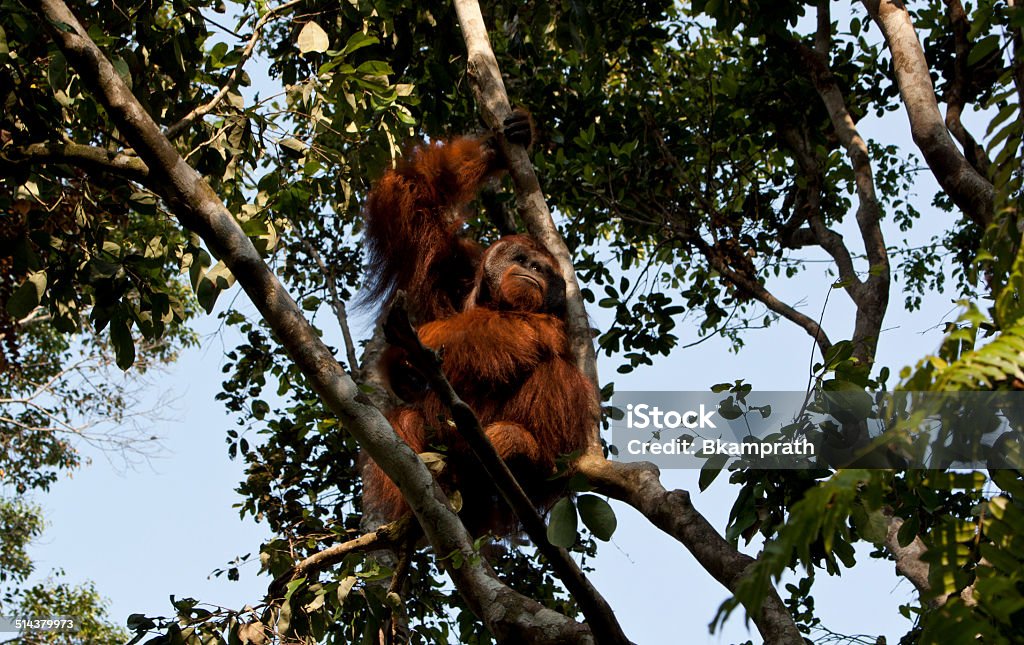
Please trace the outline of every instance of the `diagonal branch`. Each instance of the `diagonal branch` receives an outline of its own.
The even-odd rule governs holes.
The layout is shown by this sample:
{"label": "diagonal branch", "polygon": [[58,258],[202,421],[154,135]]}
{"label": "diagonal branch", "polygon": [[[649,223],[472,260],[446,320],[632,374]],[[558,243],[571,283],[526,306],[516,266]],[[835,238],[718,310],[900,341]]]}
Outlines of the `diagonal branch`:
{"label": "diagonal branch", "polygon": [[913,138],[940,185],[967,217],[983,227],[993,219],[995,191],[992,184],[971,166],[952,139],[939,111],[927,61],[905,4],[899,0],[862,0],[870,16],[879,26],[892,56],[896,79],[910,123]]}
{"label": "diagonal branch", "polygon": [[807,220],[809,229],[790,229],[785,241],[789,246],[800,247],[815,243],[828,253],[836,264],[840,278],[846,286],[846,291],[856,303],[864,283],[858,275],[854,266],[852,257],[841,234],[827,227],[822,218],[820,210],[822,186],[824,182],[822,162],[814,152],[805,132],[800,132],[794,127],[783,124],[780,128],[780,133],[793,152],[801,172],[807,183],[806,194],[794,215],[796,221]]}
{"label": "diagonal branch", "polygon": [[147,179],[149,171],[147,165],[140,159],[124,152],[70,142],[38,143],[20,147],[6,148],[0,155],[0,170],[7,171],[20,167],[44,164],[64,164],[73,165],[92,172],[106,172],[120,176],[128,180],[141,183]]}
{"label": "diagonal branch", "polygon": [[929,564],[925,562],[923,557],[928,549],[918,535],[906,546],[901,545],[898,538],[898,533],[904,522],[903,518],[895,517],[889,509],[885,513],[888,521],[885,543],[886,547],[895,559],[897,573],[908,579],[918,591],[923,603],[933,608],[944,604],[946,598],[934,595],[929,578]]}
{"label": "diagonal branch", "polygon": [[368,551],[378,549],[389,549],[404,543],[411,533],[416,537],[423,535],[413,528],[408,517],[383,525],[375,530],[344,542],[330,546],[305,558],[276,578],[268,587],[268,597],[273,598],[282,598],[287,584],[293,580],[303,577],[308,577],[344,560],[351,553]]}
{"label": "diagonal branch", "polygon": [[324,277],[330,296],[333,311],[342,333],[346,351],[346,357],[350,372],[355,374],[360,364],[356,355],[355,344],[352,337],[345,303],[341,298],[337,288],[335,271],[326,265],[315,246],[307,240],[303,240],[304,247],[309,255],[313,258]]}
{"label": "diagonal branch", "polygon": [[825,332],[816,321],[794,309],[789,305],[781,301],[758,281],[750,278],[734,270],[701,238],[695,237],[692,241],[702,253],[712,267],[722,275],[725,279],[763,304],[771,310],[801,327],[814,339],[823,356],[831,348],[832,344]]}
{"label": "diagonal branch", "polygon": [[545,522],[485,433],[476,414],[456,393],[442,371],[441,360],[436,352],[422,345],[409,320],[404,293],[399,291],[383,326],[389,343],[406,351],[407,358],[427,380],[430,388],[450,411],[458,433],[463,437],[505,501],[513,511],[536,548],[550,564],[571,595],[580,606],[597,643],[629,643],[611,608],[564,548],[554,546],[547,539]]}
{"label": "diagonal branch", "polygon": [[181,134],[197,120],[202,118],[213,110],[221,103],[231,90],[237,86],[241,78],[245,64],[253,54],[261,36],[262,29],[270,19],[287,9],[300,3],[302,0],[290,0],[290,1],[266,11],[259,19],[253,29],[253,33],[239,60],[224,83],[210,100],[204,104],[195,108],[178,121],[167,128],[164,133],[168,139],[173,139]]}
{"label": "diagonal branch", "polygon": [[[683,490],[667,491],[660,481],[658,468],[651,463],[637,463],[625,464],[607,461],[598,455],[588,454],[583,457],[578,466],[601,493],[622,501],[634,507],[665,533],[675,538],[689,550],[695,558],[718,582],[734,593],[754,559],[740,552],[719,534],[715,528],[692,505],[689,493]],[[751,617],[766,643],[800,644],[804,641],[785,605],[774,588],[770,587],[760,611]]]}
{"label": "diagonal branch", "polygon": [[962,123],[961,118],[966,102],[970,79],[968,62],[971,46],[969,39],[970,24],[960,0],[945,0],[954,36],[955,50],[954,75],[945,99],[947,106],[945,121],[947,127],[960,144],[967,160],[982,176],[989,177],[991,162],[984,149],[974,138]]}
{"label": "diagonal branch", "polygon": [[24,0],[24,4],[41,18],[44,27],[125,138],[149,167],[153,186],[185,227],[200,235],[214,254],[223,260],[323,402],[390,478],[397,482],[437,554],[444,556],[460,553],[463,561],[461,567],[447,567],[447,572],[469,606],[499,640],[510,642],[592,642],[588,628],[508,588],[476,555],[470,535],[444,499],[427,468],[342,369],[231,214],[203,178],[186,163],[138,101],[62,0]]}

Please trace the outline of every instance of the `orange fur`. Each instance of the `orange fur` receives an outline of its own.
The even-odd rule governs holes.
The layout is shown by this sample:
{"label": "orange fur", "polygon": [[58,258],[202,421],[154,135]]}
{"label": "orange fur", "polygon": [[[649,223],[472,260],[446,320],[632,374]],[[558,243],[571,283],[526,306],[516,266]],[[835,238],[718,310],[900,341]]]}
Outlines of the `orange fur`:
{"label": "orange fur", "polygon": [[[565,290],[553,258],[529,236],[507,236],[484,252],[474,242],[457,237],[462,222],[457,213],[475,195],[484,179],[500,170],[496,154],[483,139],[459,138],[418,148],[375,186],[367,206],[367,224],[372,292],[387,304],[396,289],[406,290],[422,343],[442,352],[444,372],[458,394],[474,409],[487,436],[539,507],[554,501],[558,489],[549,480],[559,456],[584,449],[598,412],[597,392],[573,362],[562,317]],[[382,361],[395,389],[408,403],[387,414],[396,431],[417,453],[443,446],[449,455],[446,482],[462,493],[464,518],[471,529],[506,533],[514,528],[510,512],[497,504],[496,493],[456,430],[446,420],[448,411],[409,366],[400,350],[390,349]],[[371,460],[364,470],[364,506],[387,519],[395,519],[409,510],[397,488]],[[530,261],[514,260],[525,253]]]}

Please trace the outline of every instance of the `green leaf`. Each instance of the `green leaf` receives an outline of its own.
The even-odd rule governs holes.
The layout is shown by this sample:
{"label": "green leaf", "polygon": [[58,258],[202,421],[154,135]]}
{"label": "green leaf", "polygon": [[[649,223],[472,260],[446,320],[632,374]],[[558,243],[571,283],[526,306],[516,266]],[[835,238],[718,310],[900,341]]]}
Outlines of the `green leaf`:
{"label": "green leaf", "polygon": [[255,217],[246,221],[241,224],[243,230],[253,243],[261,255],[267,255],[276,247],[279,237],[276,229],[272,222],[262,217]]}
{"label": "green leaf", "polygon": [[344,603],[346,599],[358,580],[356,576],[350,575],[339,582],[336,592],[339,605]]}
{"label": "green leaf", "polygon": [[368,61],[359,65],[356,71],[360,74],[368,76],[385,76],[393,73],[392,68],[387,63],[380,61]]}
{"label": "green leaf", "polygon": [[47,276],[45,271],[37,271],[29,274],[26,279],[10,297],[7,304],[7,311],[14,319],[19,320],[25,317],[38,306],[46,289],[47,283]]}
{"label": "green leaf", "polygon": [[330,40],[328,34],[315,21],[309,21],[302,28],[298,36],[297,42],[300,52],[304,54],[311,52],[326,52],[330,44]]}
{"label": "green leaf", "polygon": [[991,35],[986,37],[974,44],[968,56],[968,65],[974,65],[995,51],[999,47],[1000,41],[1000,37],[996,35]]}
{"label": "green leaf", "polygon": [[285,601],[290,600],[292,596],[298,588],[302,586],[306,581],[306,577],[303,576],[287,583],[286,588]]}
{"label": "green leaf", "polygon": [[897,536],[898,543],[901,547],[905,547],[912,543],[915,538],[918,534],[920,529],[920,522],[917,516],[913,516],[903,522],[898,531]]}
{"label": "green leaf", "polygon": [[110,323],[110,340],[115,352],[115,361],[118,367],[123,370],[127,370],[134,364],[135,358],[135,345],[126,320],[122,313],[114,316]]}
{"label": "green leaf", "polygon": [[355,32],[348,40],[344,48],[341,52],[341,55],[347,55],[364,47],[376,44],[379,42],[378,38],[369,35],[362,32]]}
{"label": "green leaf", "polygon": [[850,358],[852,355],[854,347],[851,341],[844,340],[836,343],[829,348],[826,352],[824,358],[826,369],[832,369],[837,364]]}
{"label": "green leaf", "polygon": [[279,140],[279,145],[283,148],[283,152],[293,157],[300,156],[310,147],[300,140],[293,137],[287,137]]}
{"label": "green leaf", "polygon": [[569,497],[561,498],[550,511],[547,535],[548,540],[552,545],[564,548],[569,548],[575,543],[577,536],[578,519],[576,510]]}
{"label": "green leaf", "polygon": [[125,60],[119,57],[114,57],[111,62],[116,72],[128,88],[129,90],[133,88],[133,82],[129,68]]}
{"label": "green leaf", "polygon": [[698,483],[700,491],[706,490],[717,477],[729,459],[729,455],[721,454],[714,454],[706,461],[701,470]]}
{"label": "green leaf", "polygon": [[133,631],[154,629],[157,625],[152,619],[141,613],[133,613],[127,617],[127,628]]}
{"label": "green leaf", "polygon": [[617,521],[614,511],[607,501],[596,495],[585,494],[578,497],[576,501],[579,515],[586,527],[600,540],[607,541],[611,538],[617,526]]}
{"label": "green leaf", "polygon": [[48,80],[51,88],[57,91],[62,91],[66,89],[68,84],[67,65],[66,61],[63,55],[60,51],[56,51],[50,59],[48,70]]}
{"label": "green leaf", "polygon": [[196,289],[196,295],[200,304],[207,313],[211,313],[219,294],[233,285],[235,281],[234,276],[222,261],[218,261],[200,280]]}

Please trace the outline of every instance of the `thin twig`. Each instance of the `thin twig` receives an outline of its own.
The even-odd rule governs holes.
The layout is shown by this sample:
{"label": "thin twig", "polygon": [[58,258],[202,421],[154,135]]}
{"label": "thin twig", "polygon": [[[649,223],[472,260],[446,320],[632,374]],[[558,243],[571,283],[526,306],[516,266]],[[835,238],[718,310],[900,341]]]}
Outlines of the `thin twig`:
{"label": "thin twig", "polygon": [[239,82],[244,66],[252,55],[261,36],[261,32],[266,23],[277,14],[300,3],[302,0],[290,0],[290,1],[269,10],[260,17],[253,29],[253,33],[239,60],[225,82],[213,97],[206,103],[195,108],[177,122],[165,129],[164,134],[168,139],[173,139],[185,131],[192,123],[210,113],[227,95]]}
{"label": "thin twig", "polygon": [[333,267],[328,267],[315,247],[312,243],[304,239],[303,241],[304,247],[316,263],[324,277],[329,292],[334,313],[342,332],[350,372],[354,374],[358,371],[359,364],[354,343],[349,326],[346,307],[338,292],[336,282],[336,275]]}
{"label": "thin twig", "polygon": [[313,575],[343,560],[347,555],[356,552],[391,548],[396,545],[405,543],[414,524],[407,517],[400,520],[384,525],[373,531],[339,544],[334,545],[307,557],[279,576],[268,587],[268,597],[273,598],[281,597],[287,584],[296,579]]}

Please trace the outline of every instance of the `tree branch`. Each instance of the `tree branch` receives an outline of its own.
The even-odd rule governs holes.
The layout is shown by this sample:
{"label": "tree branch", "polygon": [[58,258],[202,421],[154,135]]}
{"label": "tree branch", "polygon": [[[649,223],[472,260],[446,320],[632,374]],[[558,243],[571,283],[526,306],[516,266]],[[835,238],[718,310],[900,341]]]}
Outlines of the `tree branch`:
{"label": "tree branch", "polygon": [[[633,506],[659,528],[679,541],[715,579],[733,593],[755,559],[741,553],[719,534],[711,524],[693,506],[688,492],[681,490],[668,491],[661,484],[657,467],[649,463],[637,463],[625,464],[607,461],[598,456],[587,454],[579,461],[578,468],[596,486],[598,491]],[[787,609],[774,588],[770,588],[758,614],[751,617],[766,643],[800,644],[804,642]]]}
{"label": "tree branch", "polygon": [[593,639],[587,628],[511,590],[477,557],[469,534],[447,503],[424,464],[344,372],[238,224],[203,178],[187,164],[130,92],[113,67],[62,0],[25,0],[24,4],[39,16],[53,39],[117,127],[150,169],[151,186],[167,201],[183,226],[199,234],[217,257],[227,265],[314,390],[385,473],[397,483],[436,552],[444,558],[458,551],[463,557],[462,567],[447,567],[448,574],[472,611],[483,619],[488,629],[500,640],[543,642],[589,642]]}
{"label": "tree branch", "polygon": [[285,10],[300,3],[302,0],[290,0],[290,1],[269,10],[260,17],[253,29],[253,33],[239,60],[222,86],[208,102],[195,108],[177,122],[166,129],[163,134],[169,139],[173,139],[181,134],[197,120],[202,118],[213,110],[220,104],[230,91],[236,87],[241,77],[244,66],[251,57],[260,38],[262,29],[271,18]]}
{"label": "tree branch", "polygon": [[327,266],[314,245],[307,240],[303,240],[304,247],[315,262],[324,278],[330,296],[332,308],[342,333],[346,351],[346,358],[348,362],[349,371],[354,374],[360,368],[348,321],[346,307],[338,292],[336,281],[336,275],[333,269]]}
{"label": "tree branch", "polygon": [[945,0],[954,36],[955,44],[954,76],[945,100],[947,104],[945,123],[949,130],[961,145],[966,159],[982,176],[989,178],[991,162],[983,148],[966,129],[960,119],[966,103],[966,96],[970,82],[968,62],[971,46],[969,39],[970,25],[965,10],[959,0]]}
{"label": "tree branch", "polygon": [[[566,284],[568,332],[572,349],[580,369],[597,387],[598,379],[592,331],[569,252],[553,221],[531,161],[525,148],[501,141],[503,152],[509,163],[509,173],[514,184],[518,212],[531,235],[543,244],[556,259]],[[482,117],[491,128],[500,129],[504,121],[512,112],[500,72],[491,47],[477,0],[455,0],[455,6],[467,49],[467,70]],[[591,440],[593,446],[600,448],[595,426],[595,432]]]}
{"label": "tree branch", "polygon": [[476,414],[456,393],[444,374],[440,357],[436,352],[423,346],[412,326],[406,309],[404,293],[400,292],[395,298],[384,326],[389,343],[406,351],[408,360],[426,377],[431,389],[451,412],[457,431],[466,441],[488,476],[521,523],[525,531],[538,550],[548,561],[568,591],[579,604],[597,643],[629,643],[611,608],[586,577],[564,548],[556,547],[549,542],[546,535],[546,525],[530,499],[487,437]]}
{"label": "tree branch", "polygon": [[6,148],[0,156],[0,170],[7,171],[20,167],[54,163],[73,165],[92,172],[106,172],[120,176],[128,180],[143,183],[148,177],[149,171],[147,165],[139,158],[120,151],[114,151],[104,148],[68,142],[58,143],[38,143],[20,147]]}
{"label": "tree branch", "polygon": [[995,191],[991,183],[970,165],[951,138],[939,111],[927,61],[908,12],[903,2],[899,0],[862,0],[870,16],[879,26],[892,56],[895,75],[910,123],[913,138],[940,185],[964,213],[977,224],[985,226],[993,219]]}
{"label": "tree branch", "polygon": [[764,287],[760,282],[750,279],[729,267],[707,243],[698,236],[693,241],[708,261],[724,278],[756,299],[770,309],[804,329],[815,341],[823,356],[832,345],[825,332],[815,320],[797,311],[787,304],[781,301]]}
{"label": "tree branch", "polygon": [[919,592],[923,603],[933,608],[940,606],[945,603],[945,598],[935,596],[932,591],[932,587],[929,581],[929,565],[921,559],[928,549],[917,535],[912,542],[906,546],[901,546],[898,539],[898,532],[904,522],[902,518],[893,516],[891,511],[885,511],[888,521],[887,533],[885,541],[886,547],[896,560],[896,571],[911,582]]}
{"label": "tree branch", "polygon": [[[843,236],[825,225],[820,212],[821,193],[823,181],[823,174],[822,162],[814,153],[805,132],[800,132],[794,127],[783,126],[779,129],[783,137],[792,150],[801,172],[807,182],[806,199],[800,219],[807,220],[810,229],[797,229],[793,231],[788,242],[794,246],[818,245],[828,253],[836,264],[840,279],[845,283],[847,292],[856,303],[863,284],[855,269],[851,255],[843,240]],[[808,237],[803,231],[811,232]]]}
{"label": "tree branch", "polygon": [[[889,258],[881,226],[882,211],[877,197],[867,144],[859,133],[834,76],[828,66],[827,59],[817,51],[797,43],[798,50],[813,83],[826,108],[838,138],[847,151],[853,169],[858,203],[856,218],[869,264],[869,272],[863,283],[856,281],[848,290],[857,307],[855,327],[852,339],[855,345],[854,356],[863,362],[872,363],[888,303],[891,278]],[[834,256],[838,256],[829,247],[841,246],[837,263],[849,263],[849,255],[838,234],[822,237],[822,246]]]}
{"label": "tree branch", "polygon": [[389,549],[405,541],[411,528],[408,518],[387,524],[373,531],[342,543],[333,545],[309,556],[297,563],[290,569],[276,578],[268,587],[268,594],[272,599],[281,597],[288,582],[302,577],[316,574],[331,566],[340,562],[350,553],[380,549]]}
{"label": "tree branch", "polygon": [[817,9],[817,20],[814,44],[815,51],[827,61],[831,50],[831,27],[830,4],[831,0],[818,0]]}

